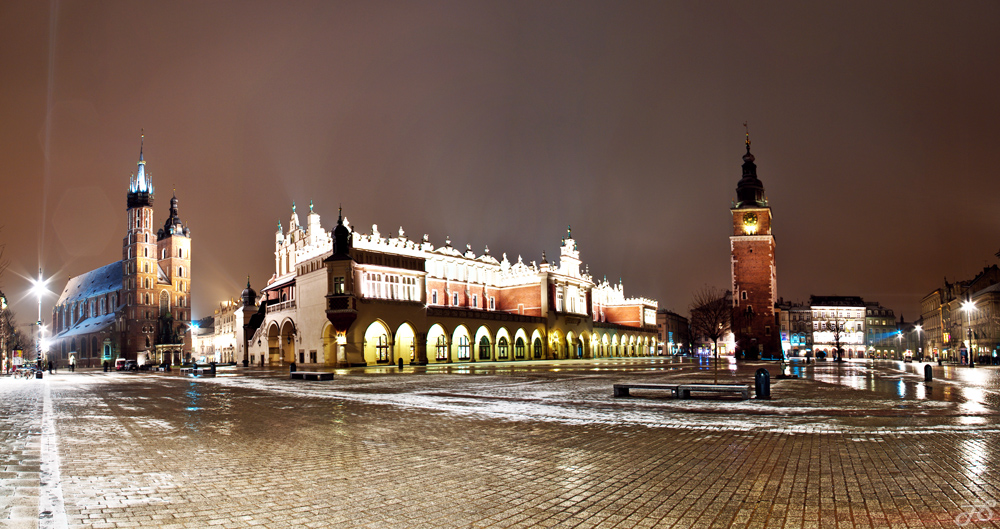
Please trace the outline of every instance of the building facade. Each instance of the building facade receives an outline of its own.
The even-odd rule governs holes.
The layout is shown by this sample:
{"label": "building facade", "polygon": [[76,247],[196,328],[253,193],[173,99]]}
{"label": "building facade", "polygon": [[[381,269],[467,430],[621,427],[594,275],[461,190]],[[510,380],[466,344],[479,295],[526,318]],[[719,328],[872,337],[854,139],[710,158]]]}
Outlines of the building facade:
{"label": "building facade", "polygon": [[945,280],[943,286],[932,291],[922,299],[921,329],[918,339],[926,357],[968,364],[970,350],[978,362],[991,364],[1000,363],[1000,269],[996,264],[986,267],[972,279],[953,282]]}
{"label": "building facade", "polygon": [[[191,253],[191,233],[179,217],[177,196],[171,198],[169,215],[162,228],[155,230],[153,203],[154,187],[146,168],[141,145],[137,171],[131,178],[126,196],[127,229],[122,243],[122,259],[69,279],[52,311],[53,335],[48,344],[48,358],[65,365],[72,357],[79,366],[97,366],[117,358],[161,362],[165,359],[155,358],[156,344],[183,344],[190,321]],[[182,358],[171,358],[165,360],[178,361]]]}
{"label": "building facade", "polygon": [[417,241],[409,239],[401,227],[397,234],[382,234],[374,224],[369,234],[356,233],[342,216],[332,233],[324,230],[311,204],[305,225],[300,224],[294,205],[287,233],[279,223],[275,238],[275,272],[261,292],[261,306],[265,315],[249,342],[248,360],[273,365],[292,363],[337,366],[449,363],[653,355],[656,350],[656,301],[625,296],[622,282],[597,281],[581,266],[580,253],[569,229],[561,244],[559,263],[550,264],[543,253],[541,263],[511,262],[505,253],[498,261],[487,249],[478,256],[468,244],[464,251],[454,248],[449,239],[439,248],[431,244],[427,235]]}
{"label": "building facade", "polygon": [[781,355],[775,308],[777,300],[775,253],[775,241],[772,231],[772,214],[764,192],[764,188],[756,173],[755,159],[750,150],[750,140],[747,134],[746,153],[743,157],[743,175],[737,186],[737,198],[731,206],[733,232],[731,236],[731,266],[733,310],[732,326],[736,341],[737,352],[750,359],[761,357],[775,358]]}
{"label": "building facade", "polygon": [[201,363],[219,363],[236,364],[245,361],[248,365],[252,360],[256,366],[256,358],[250,358],[247,352],[247,344],[252,333],[251,322],[258,313],[256,301],[257,293],[251,288],[249,280],[239,299],[233,299],[222,302],[211,317],[200,320],[192,330],[192,344],[191,355],[194,361]]}
{"label": "building facade", "polygon": [[662,355],[690,355],[690,326],[688,318],[665,309],[659,309],[657,314],[658,352]]}
{"label": "building facade", "polygon": [[903,352],[906,348],[906,343],[895,317],[893,310],[882,306],[877,302],[867,302],[865,319],[867,352],[869,357],[876,358],[902,359]]}
{"label": "building facade", "polygon": [[835,358],[839,352],[843,358],[863,358],[866,349],[864,324],[866,311],[863,299],[856,296],[810,296],[810,310],[812,314],[813,332],[813,353],[818,357],[824,356],[831,359]]}

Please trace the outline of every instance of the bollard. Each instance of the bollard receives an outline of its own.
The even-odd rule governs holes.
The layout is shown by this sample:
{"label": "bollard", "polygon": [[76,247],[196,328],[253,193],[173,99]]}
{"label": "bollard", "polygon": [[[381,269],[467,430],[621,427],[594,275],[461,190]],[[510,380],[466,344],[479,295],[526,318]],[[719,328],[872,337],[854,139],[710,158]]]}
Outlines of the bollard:
{"label": "bollard", "polygon": [[296,366],[295,362],[291,362],[293,363],[290,363],[290,372],[296,372]]}
{"label": "bollard", "polygon": [[216,364],[213,360],[210,365],[211,369],[211,375],[214,376],[216,375]]}
{"label": "bollard", "polygon": [[931,382],[932,380],[932,367],[930,364],[926,364],[924,370],[924,374],[925,382]]}
{"label": "bollard", "polygon": [[770,376],[768,370],[764,368],[759,368],[755,373],[755,393],[757,399],[770,399]]}
{"label": "bollard", "polygon": [[401,370],[402,370],[404,366],[404,362],[402,358],[399,358],[398,361],[398,369]]}

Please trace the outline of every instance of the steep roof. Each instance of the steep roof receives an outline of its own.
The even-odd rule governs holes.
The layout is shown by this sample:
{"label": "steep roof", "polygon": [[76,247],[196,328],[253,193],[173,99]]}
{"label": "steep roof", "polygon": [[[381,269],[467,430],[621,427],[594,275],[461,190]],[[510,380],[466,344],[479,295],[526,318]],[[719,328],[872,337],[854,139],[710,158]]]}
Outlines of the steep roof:
{"label": "steep roof", "polygon": [[58,306],[88,299],[100,295],[120,290],[122,286],[122,261],[117,261],[69,279],[65,288],[56,304]]}

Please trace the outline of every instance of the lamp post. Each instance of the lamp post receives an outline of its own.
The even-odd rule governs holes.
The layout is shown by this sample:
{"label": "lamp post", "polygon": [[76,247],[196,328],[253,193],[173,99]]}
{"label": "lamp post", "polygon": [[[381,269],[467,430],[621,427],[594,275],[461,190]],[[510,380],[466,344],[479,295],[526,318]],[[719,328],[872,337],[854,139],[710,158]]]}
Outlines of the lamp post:
{"label": "lamp post", "polygon": [[900,360],[904,360],[904,359],[901,342],[902,335],[902,331],[901,330],[897,330],[896,337],[897,335],[897,347],[899,358]]}
{"label": "lamp post", "polygon": [[37,295],[38,301],[38,312],[37,327],[38,325],[36,344],[36,362],[41,361],[42,359],[42,331],[42,313],[41,309],[42,305],[42,299],[47,290],[45,286],[47,281],[43,279],[41,266],[40,266],[37,280],[32,281],[32,291]]}
{"label": "lamp post", "polygon": [[968,325],[967,326],[967,332],[969,344],[968,347],[969,367],[975,367],[973,350],[972,339],[973,335],[971,325],[971,312],[975,309],[975,305],[970,299],[962,304],[962,309],[966,312]]}
{"label": "lamp post", "polygon": [[919,324],[914,327],[918,335],[918,355],[923,362],[922,346],[921,333],[922,329],[922,325]]}

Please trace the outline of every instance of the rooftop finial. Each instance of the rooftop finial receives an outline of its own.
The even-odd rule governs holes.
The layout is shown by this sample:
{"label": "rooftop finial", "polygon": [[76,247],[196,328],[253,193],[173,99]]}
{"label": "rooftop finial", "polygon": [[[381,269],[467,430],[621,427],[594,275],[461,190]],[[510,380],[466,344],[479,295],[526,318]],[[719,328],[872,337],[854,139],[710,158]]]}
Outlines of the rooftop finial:
{"label": "rooftop finial", "polygon": [[309,206],[310,210],[310,214],[314,213],[313,212],[313,207],[314,207],[312,199],[310,199],[310,203]]}
{"label": "rooftop finial", "polygon": [[567,228],[567,238],[572,238],[571,229],[571,225],[568,225]]}
{"label": "rooftop finial", "polygon": [[338,207],[338,224],[342,223],[343,216],[342,213],[342,205],[341,203]]}
{"label": "rooftop finial", "polygon": [[296,212],[296,205],[294,201],[293,200],[292,209],[293,214],[297,213]]}
{"label": "rooftop finial", "polygon": [[748,154],[750,151],[751,141],[749,135],[748,123],[746,120],[743,124],[745,128],[746,132],[746,147]]}
{"label": "rooftop finial", "polygon": [[140,155],[139,160],[141,164],[143,161],[143,155],[144,133],[144,129],[141,128],[140,147]]}

